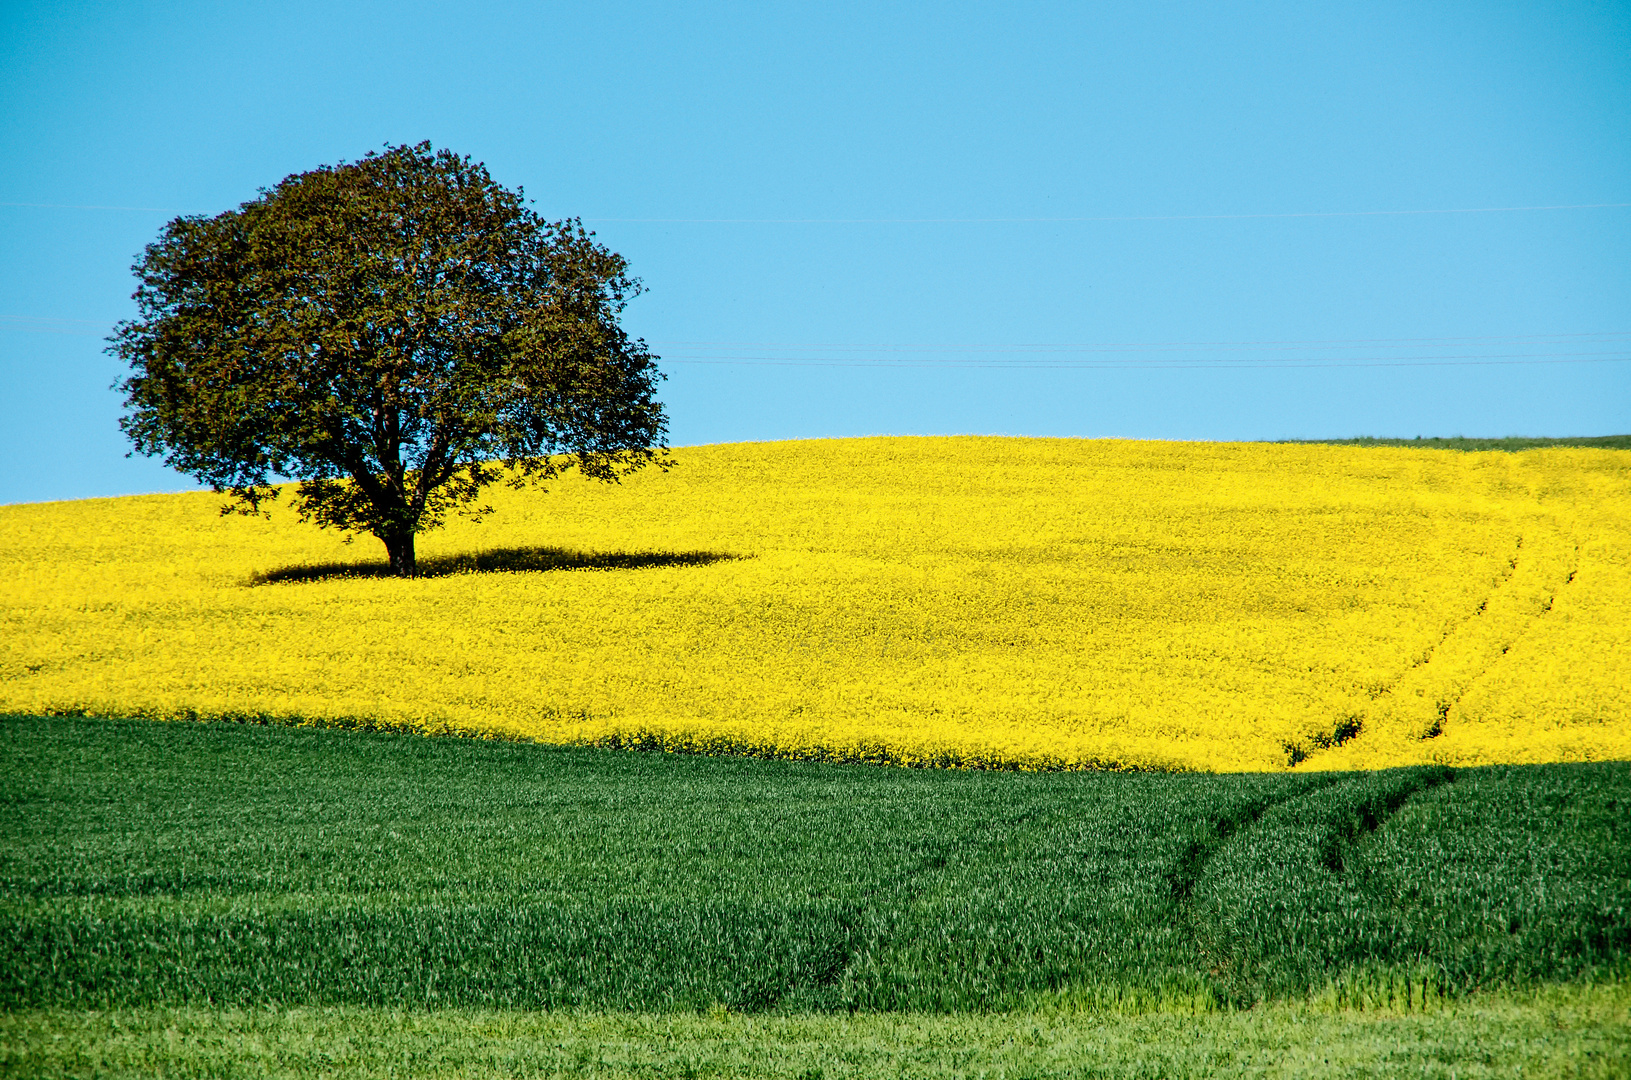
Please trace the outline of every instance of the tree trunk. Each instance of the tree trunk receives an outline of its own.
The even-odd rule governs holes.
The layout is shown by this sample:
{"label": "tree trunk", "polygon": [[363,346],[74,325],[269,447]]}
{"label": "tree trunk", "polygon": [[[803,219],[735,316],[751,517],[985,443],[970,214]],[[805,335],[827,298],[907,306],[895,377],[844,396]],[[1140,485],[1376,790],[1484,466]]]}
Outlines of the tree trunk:
{"label": "tree trunk", "polygon": [[413,531],[405,531],[389,533],[381,537],[387,548],[392,576],[400,577],[417,577],[417,570],[414,545],[415,535]]}

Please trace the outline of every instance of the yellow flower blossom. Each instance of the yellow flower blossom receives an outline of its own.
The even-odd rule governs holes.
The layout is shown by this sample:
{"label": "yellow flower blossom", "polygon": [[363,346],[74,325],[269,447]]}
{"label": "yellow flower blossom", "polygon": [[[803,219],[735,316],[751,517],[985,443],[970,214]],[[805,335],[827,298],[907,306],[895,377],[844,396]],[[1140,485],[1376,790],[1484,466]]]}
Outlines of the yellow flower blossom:
{"label": "yellow flower blossom", "polygon": [[547,495],[502,489],[486,524],[457,521],[420,539],[423,564],[450,572],[414,580],[320,574],[312,568],[378,559],[372,537],[349,545],[280,511],[269,521],[217,515],[221,498],[201,493],[0,507],[0,711],[351,723],[575,743],[929,765],[1247,770],[1630,758],[1631,744],[1631,452],[1585,448],[1479,453],[1373,447],[978,438],[876,438],[681,448],[672,473],[642,472],[614,487],[564,477]]}

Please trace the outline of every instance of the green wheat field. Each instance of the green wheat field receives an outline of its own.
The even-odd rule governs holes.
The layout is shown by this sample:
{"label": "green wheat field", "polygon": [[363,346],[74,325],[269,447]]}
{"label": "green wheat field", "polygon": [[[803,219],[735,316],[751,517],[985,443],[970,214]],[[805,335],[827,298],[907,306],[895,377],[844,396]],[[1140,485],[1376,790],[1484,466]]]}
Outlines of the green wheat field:
{"label": "green wheat field", "polygon": [[1307,774],[999,773],[639,753],[341,730],[16,716],[0,719],[0,1073],[10,1076],[1513,1076],[1625,1076],[1631,1069],[1631,762]]}

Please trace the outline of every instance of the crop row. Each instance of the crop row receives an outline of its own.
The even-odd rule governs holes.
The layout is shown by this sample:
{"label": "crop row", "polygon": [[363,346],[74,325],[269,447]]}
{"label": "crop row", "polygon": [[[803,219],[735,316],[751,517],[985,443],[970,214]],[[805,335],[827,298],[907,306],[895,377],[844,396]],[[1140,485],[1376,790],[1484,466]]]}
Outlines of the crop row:
{"label": "crop row", "polygon": [[0,1005],[92,1007],[277,1003],[548,1008],[937,1011],[1031,1008],[1048,1003],[1113,1011],[1198,1010],[1283,998],[1412,1007],[1474,989],[1624,978],[1631,955],[1631,764],[1593,764],[1255,775],[997,774],[552,749],[518,744],[238,726],[15,718],[0,723]]}

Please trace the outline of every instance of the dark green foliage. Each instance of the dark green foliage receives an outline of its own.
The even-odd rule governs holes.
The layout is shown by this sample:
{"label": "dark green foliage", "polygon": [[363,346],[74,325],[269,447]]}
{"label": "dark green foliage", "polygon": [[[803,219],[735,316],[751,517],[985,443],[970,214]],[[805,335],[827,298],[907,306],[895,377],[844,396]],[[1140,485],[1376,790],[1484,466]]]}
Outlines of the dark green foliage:
{"label": "dark green foliage", "polygon": [[232,211],[173,219],[136,264],[138,318],[119,324],[108,350],[131,366],[123,427],[140,453],[157,455],[254,512],[284,478],[299,480],[295,504],[304,519],[384,540],[394,573],[414,572],[413,535],[438,524],[449,508],[480,515],[479,492],[508,469],[511,482],[547,479],[567,464],[606,481],[656,459],[666,431],[654,356],[617,321],[627,301],[641,290],[622,257],[599,245],[577,220],[547,222],[528,207],[522,193],[495,184],[483,165],[422,142],[291,176]]}
{"label": "dark green foliage", "polygon": [[1631,449],[1631,435],[1610,435],[1551,438],[1514,436],[1500,438],[1436,437],[1407,439],[1367,437],[1338,439],[1282,440],[1286,442],[1334,445],[1391,446],[1444,449],[1464,451],[1495,451],[1516,452],[1520,450],[1554,447],[1587,447],[1605,449]]}
{"label": "dark green foliage", "polygon": [[1624,764],[1350,774],[1225,776],[947,772],[614,752],[276,727],[14,718],[0,720],[0,1007],[273,1004],[542,1008],[948,1011],[1027,1008],[1051,1002],[1133,1012],[1325,994],[1401,999],[1562,979],[1623,978],[1631,951],[1631,766]]}

